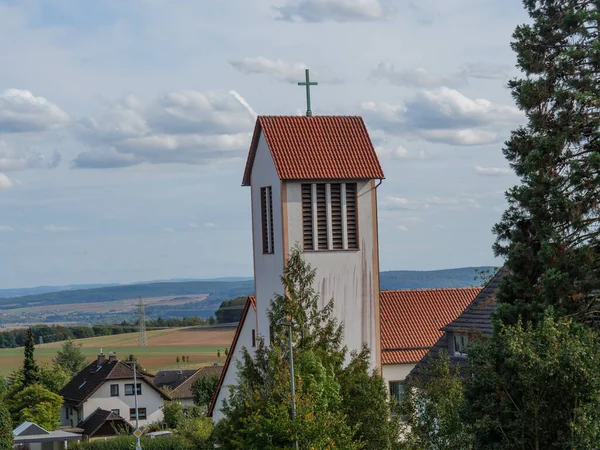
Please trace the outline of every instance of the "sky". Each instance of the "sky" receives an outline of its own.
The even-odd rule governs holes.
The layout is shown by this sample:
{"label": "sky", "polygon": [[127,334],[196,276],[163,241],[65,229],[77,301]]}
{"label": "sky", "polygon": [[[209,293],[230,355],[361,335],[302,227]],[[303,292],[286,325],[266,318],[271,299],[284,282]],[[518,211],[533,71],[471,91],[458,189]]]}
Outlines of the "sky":
{"label": "sky", "polygon": [[378,189],[380,264],[381,270],[421,270],[501,264],[490,249],[495,239],[491,230],[505,208],[504,191],[519,182],[502,155],[503,144],[515,128],[526,121],[514,104],[506,82],[519,74],[510,44],[514,27],[528,20],[520,0],[59,0],[0,0],[0,288],[253,275],[249,189],[240,186],[256,114],[297,116],[306,110],[304,87],[297,86],[307,66],[318,85],[312,88],[313,114],[361,115],[366,123],[387,178]]}

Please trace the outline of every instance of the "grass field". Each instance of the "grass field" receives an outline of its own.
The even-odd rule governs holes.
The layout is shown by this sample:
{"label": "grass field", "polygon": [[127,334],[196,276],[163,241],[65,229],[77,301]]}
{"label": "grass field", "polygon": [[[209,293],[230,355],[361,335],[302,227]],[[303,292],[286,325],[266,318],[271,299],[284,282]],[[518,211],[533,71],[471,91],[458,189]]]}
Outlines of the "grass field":
{"label": "grass field", "polygon": [[[106,354],[111,351],[116,353],[118,358],[122,359],[133,353],[144,367],[152,372],[162,369],[173,368],[194,368],[215,363],[223,364],[225,360],[224,349],[230,347],[236,328],[211,328],[189,327],[160,330],[155,330],[147,332],[147,345],[143,347],[138,347],[138,333],[131,333],[102,337],[98,337],[76,340],[76,344],[81,344],[83,353],[90,361],[95,358],[101,349]],[[0,375],[7,375],[14,369],[22,365],[23,357],[23,347],[12,349],[0,349]],[[35,351],[35,356],[38,363],[51,362],[62,342],[37,345]],[[190,363],[177,365],[176,356],[189,356]],[[221,354],[220,358],[216,357],[219,349]]]}

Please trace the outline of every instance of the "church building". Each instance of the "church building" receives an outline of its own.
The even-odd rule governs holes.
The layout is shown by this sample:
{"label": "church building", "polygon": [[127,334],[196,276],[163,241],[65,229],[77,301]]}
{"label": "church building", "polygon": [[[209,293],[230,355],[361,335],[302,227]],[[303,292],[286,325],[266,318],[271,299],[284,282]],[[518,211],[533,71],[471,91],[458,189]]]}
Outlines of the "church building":
{"label": "church building", "polygon": [[[463,308],[476,296],[478,291],[446,290],[458,292],[443,295],[445,312],[442,324],[434,316],[440,305],[433,294],[428,304],[413,306],[417,319],[411,323],[401,323],[410,316],[387,314],[384,326],[392,331],[382,341],[380,311],[384,302],[398,302],[398,296],[380,293],[379,278],[379,251],[377,213],[377,189],[385,177],[362,117],[352,116],[312,116],[309,105],[307,116],[261,116],[257,118],[244,173],[242,185],[250,188],[251,200],[255,295],[248,298],[209,411],[216,423],[222,418],[221,405],[229,394],[228,386],[237,383],[237,361],[244,347],[251,352],[261,336],[269,346],[268,310],[274,294],[284,294],[280,278],[291,248],[297,245],[302,249],[303,258],[316,272],[314,288],[319,295],[323,306],[333,297],[336,318],[344,324],[344,343],[349,351],[360,350],[364,342],[371,350],[371,367],[386,376],[381,357],[387,351],[409,350],[414,347],[420,349],[419,359],[441,334],[439,328],[458,316]],[[408,373],[417,361],[414,356],[396,357],[387,360],[411,365],[397,373]],[[396,340],[393,331],[395,327],[411,328]],[[434,312],[421,315],[420,308]],[[390,348],[381,348],[383,341]]]}

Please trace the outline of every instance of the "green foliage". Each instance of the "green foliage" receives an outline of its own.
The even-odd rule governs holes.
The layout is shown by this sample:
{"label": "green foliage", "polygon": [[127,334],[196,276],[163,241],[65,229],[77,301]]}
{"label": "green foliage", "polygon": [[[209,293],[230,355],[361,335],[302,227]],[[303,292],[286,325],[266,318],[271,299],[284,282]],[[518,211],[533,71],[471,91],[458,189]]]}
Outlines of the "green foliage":
{"label": "green foliage", "polygon": [[6,378],[2,377],[0,377],[0,402],[2,401],[7,393],[8,387]]}
{"label": "green foliage", "polygon": [[5,406],[0,402],[0,450],[13,450],[13,425],[11,417],[9,412]]}
{"label": "green foliage", "polygon": [[242,313],[248,296],[241,296],[231,300],[227,300],[222,302],[219,308],[215,313],[216,319],[218,323],[232,323],[237,322],[241,319]]}
{"label": "green foliage", "polygon": [[600,117],[598,113],[600,54],[598,27],[598,2],[579,0],[523,0],[531,19],[530,23],[518,26],[513,35],[512,49],[517,53],[518,66],[526,77],[509,81],[509,87],[518,106],[527,115],[527,125],[514,130],[503,152],[522,182],[507,192],[508,208],[494,229],[497,239],[494,249],[496,254],[506,258],[506,265],[510,270],[499,293],[498,316],[503,323],[515,324],[520,316],[525,323],[540,321],[546,308],[551,305],[559,315],[577,315],[580,319],[586,316],[594,302],[587,294],[600,286],[598,258],[600,177]]}
{"label": "green foliage", "polygon": [[[77,442],[69,444],[69,450],[132,450],[135,446],[135,438],[131,436],[119,436],[119,437],[103,440],[94,440],[90,442]],[[168,436],[153,439],[141,437],[141,443],[143,450],[196,450],[209,447],[196,446],[182,436]]]}
{"label": "green foliage", "polygon": [[460,412],[464,406],[463,383],[456,368],[451,365],[447,352],[441,352],[437,361],[433,362],[428,372],[423,374],[418,380],[411,380],[406,389],[402,399],[398,406],[398,413],[405,419],[401,424],[401,431],[404,438],[403,446],[407,449],[414,450],[462,450],[472,448],[473,439],[472,428],[461,420]]}
{"label": "green foliage", "polygon": [[9,410],[15,424],[19,424],[25,421],[30,421],[48,430],[58,429],[60,418],[60,411],[63,401],[62,397],[46,389],[37,383],[24,388],[18,392],[7,402]]}
{"label": "green foliage", "polygon": [[[70,380],[72,378],[70,374],[60,367],[45,363],[38,367],[38,383],[46,389],[54,393],[58,393]],[[24,381],[25,380],[23,367],[14,371],[11,375],[11,385],[10,389],[7,393],[7,398],[12,398],[14,395],[25,387]]]}
{"label": "green foliage", "polygon": [[164,402],[163,412],[164,414],[164,422],[168,428],[175,429],[179,427],[184,418],[184,412],[181,403],[174,401]]}
{"label": "green foliage", "polygon": [[207,409],[217,388],[219,377],[220,376],[213,374],[206,376],[197,378],[193,383],[191,389],[193,394],[194,404]]}
{"label": "green foliage", "polygon": [[206,416],[198,417],[193,417],[189,415],[182,420],[177,431],[178,435],[182,436],[186,441],[191,443],[194,449],[209,448],[215,448],[209,445],[211,433],[212,433],[213,427],[212,419]]}
{"label": "green foliage", "polygon": [[82,370],[87,364],[86,359],[81,350],[81,344],[77,345],[70,339],[62,345],[61,349],[57,351],[57,355],[53,360],[54,365],[62,369],[73,376]]}
{"label": "green foliage", "polygon": [[548,313],[537,326],[531,325],[526,329],[519,321],[516,325],[503,327],[497,336],[473,347],[470,352],[472,378],[467,388],[467,419],[474,425],[477,448],[511,449],[518,448],[562,449],[583,448],[596,448],[600,438],[600,348],[598,337],[594,332],[571,320],[555,319]]}
{"label": "green foliage", "polygon": [[[214,435],[217,445],[224,449],[268,449],[293,448],[296,438],[300,448],[391,449],[393,438],[388,419],[390,409],[382,379],[375,374],[368,374],[369,353],[366,348],[359,354],[352,354],[350,365],[344,368],[346,350],[342,345],[342,326],[337,323],[333,315],[333,301],[328,302],[324,309],[319,308],[319,297],[312,288],[315,272],[302,259],[299,249],[295,248],[291,253],[281,279],[286,295],[276,296],[271,303],[269,319],[273,332],[272,340],[268,348],[260,338],[254,357],[244,348],[238,367],[238,385],[230,388],[231,397],[223,405],[224,418],[215,427]],[[294,421],[291,415],[291,389],[288,347],[288,327],[280,325],[284,321],[291,321],[295,377],[295,397],[296,413]]]}
{"label": "green foliage", "polygon": [[39,370],[35,360],[34,355],[35,344],[33,336],[31,329],[28,329],[28,335],[27,339],[25,343],[24,352],[23,375],[23,387],[27,387],[33,385],[39,381]]}

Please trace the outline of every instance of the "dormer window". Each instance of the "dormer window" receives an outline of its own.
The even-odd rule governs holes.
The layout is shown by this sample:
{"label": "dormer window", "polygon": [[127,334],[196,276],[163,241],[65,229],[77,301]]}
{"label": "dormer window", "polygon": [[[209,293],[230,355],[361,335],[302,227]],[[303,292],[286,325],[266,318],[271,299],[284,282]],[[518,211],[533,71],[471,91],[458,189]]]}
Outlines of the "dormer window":
{"label": "dormer window", "polygon": [[468,335],[459,333],[453,333],[454,349],[454,356],[464,357],[468,356],[467,355],[467,351],[469,344],[469,339]]}
{"label": "dormer window", "polygon": [[353,250],[358,249],[357,220],[357,183],[303,183],[302,188],[303,242],[305,251],[318,250]]}

